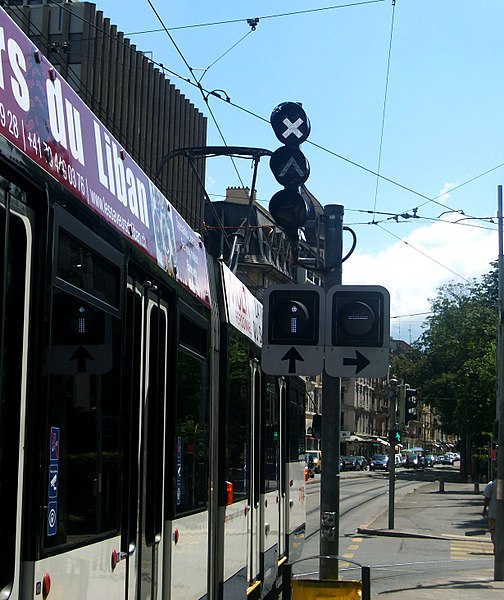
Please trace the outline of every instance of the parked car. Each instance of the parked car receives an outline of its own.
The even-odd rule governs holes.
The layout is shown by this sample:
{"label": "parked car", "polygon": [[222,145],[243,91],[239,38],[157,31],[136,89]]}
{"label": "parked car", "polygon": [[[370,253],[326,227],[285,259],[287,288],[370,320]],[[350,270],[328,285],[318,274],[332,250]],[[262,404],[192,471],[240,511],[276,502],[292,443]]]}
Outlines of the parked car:
{"label": "parked car", "polygon": [[436,464],[436,459],[434,455],[428,454],[430,455],[426,455],[422,458],[424,458],[425,466],[432,467]]}
{"label": "parked car", "polygon": [[369,467],[371,471],[382,470],[388,470],[388,456],[381,454],[375,454],[371,459]]}
{"label": "parked car", "polygon": [[313,461],[314,468],[314,472],[318,474],[319,473],[321,472],[321,451],[319,450],[307,450],[306,453],[307,460],[308,462],[310,456],[312,457]]}
{"label": "parked car", "polygon": [[403,458],[402,454],[395,454],[395,466],[403,466]]}
{"label": "parked car", "polygon": [[455,461],[454,457],[451,454],[447,453],[439,456],[438,459],[439,464],[448,465],[453,465]]}
{"label": "parked car", "polygon": [[405,455],[406,457],[404,465],[405,468],[415,468],[415,469],[419,467],[419,458],[416,454],[412,453],[409,453]]}
{"label": "parked car", "polygon": [[369,465],[367,460],[366,457],[362,456],[356,456],[355,459],[356,459],[357,469],[363,471],[363,470],[367,470]]}

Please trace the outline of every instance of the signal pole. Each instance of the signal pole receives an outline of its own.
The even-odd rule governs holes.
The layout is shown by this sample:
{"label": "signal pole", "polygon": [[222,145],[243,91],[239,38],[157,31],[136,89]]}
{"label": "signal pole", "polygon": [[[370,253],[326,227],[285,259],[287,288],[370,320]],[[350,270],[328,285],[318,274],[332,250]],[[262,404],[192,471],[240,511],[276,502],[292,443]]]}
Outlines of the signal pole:
{"label": "signal pole", "polygon": [[[322,461],[321,484],[320,521],[320,580],[338,579],[338,561],[322,558],[326,556],[339,556],[339,514],[340,492],[340,443],[341,421],[341,378],[331,376],[324,370],[323,375],[322,398],[322,426],[321,439]],[[333,285],[341,285],[342,281],[343,219],[344,209],[343,205],[327,205],[324,210],[325,250],[325,262],[326,272],[324,280],[324,289],[326,293]]]}
{"label": "signal pole", "polygon": [[389,492],[388,521],[388,529],[394,529],[395,505],[395,439],[393,435],[393,432],[397,431],[397,394],[398,380],[392,377],[389,381],[390,392],[389,401],[389,434],[388,438],[389,444],[389,459],[388,463],[389,479],[389,484],[388,488]]}
{"label": "signal pole", "polygon": [[498,226],[499,242],[498,265],[498,309],[497,362],[497,384],[496,413],[498,424],[497,478],[496,491],[496,526],[494,552],[494,581],[504,581],[504,361],[504,270],[503,211],[502,186],[498,185]]}

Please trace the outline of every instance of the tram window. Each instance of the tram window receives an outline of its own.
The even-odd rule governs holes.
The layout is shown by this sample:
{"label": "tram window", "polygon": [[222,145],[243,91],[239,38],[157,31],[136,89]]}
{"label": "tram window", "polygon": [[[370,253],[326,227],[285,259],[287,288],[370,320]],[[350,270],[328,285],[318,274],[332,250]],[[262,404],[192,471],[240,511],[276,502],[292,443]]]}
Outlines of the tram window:
{"label": "tram window", "polygon": [[198,356],[194,355],[188,351],[180,350],[176,367],[178,373],[177,384],[176,433],[176,466],[175,470],[176,486],[175,511],[177,515],[192,511],[206,509],[208,504],[209,450],[209,403],[208,380],[206,363]]}
{"label": "tram window", "polygon": [[57,266],[57,277],[103,300],[112,306],[119,307],[120,268],[111,263],[60,228],[58,247]]}
{"label": "tram window", "polygon": [[226,422],[225,477],[227,481],[233,484],[233,502],[248,497],[249,483],[249,468],[250,462],[248,442],[250,402],[249,365],[249,356],[247,348],[234,339],[230,339],[229,343],[227,380],[228,384],[226,410]]}
{"label": "tram window", "polygon": [[180,344],[194,351],[202,356],[206,356],[207,352],[207,331],[182,314],[180,317]]}
{"label": "tram window", "polygon": [[278,416],[279,412],[279,403],[278,386],[275,378],[270,375],[267,379],[264,413],[265,415],[264,420],[265,426],[264,433],[265,445],[264,443],[265,463],[265,475],[264,479],[265,491],[270,491],[278,489],[278,481],[279,455],[280,449],[279,445],[280,425]]}
{"label": "tram window", "polygon": [[[47,464],[49,484],[48,503],[54,509],[52,525],[50,517],[45,525],[45,547],[50,548],[64,544],[80,544],[94,536],[118,530],[120,395],[118,383],[120,376],[120,321],[115,317],[85,303],[81,299],[55,288],[53,307],[52,345],[49,349],[49,404],[47,430]],[[83,307],[88,322],[79,324],[79,315]],[[52,486],[50,473],[57,475],[57,487]],[[92,324],[93,332],[87,329]]]}
{"label": "tram window", "polygon": [[305,408],[304,387],[302,384],[298,384],[296,380],[291,380],[288,384],[289,412],[288,418],[289,422],[289,461],[298,461],[301,456],[305,454]]}

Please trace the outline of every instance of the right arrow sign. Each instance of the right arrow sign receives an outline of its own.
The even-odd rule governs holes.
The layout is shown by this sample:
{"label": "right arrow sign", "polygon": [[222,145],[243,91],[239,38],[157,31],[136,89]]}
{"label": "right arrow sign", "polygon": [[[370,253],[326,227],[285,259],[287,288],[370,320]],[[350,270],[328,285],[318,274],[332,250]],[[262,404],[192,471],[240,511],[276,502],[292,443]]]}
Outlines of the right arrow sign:
{"label": "right arrow sign", "polygon": [[343,358],[343,366],[355,366],[355,374],[359,373],[369,365],[371,361],[365,356],[357,350],[355,352],[355,358]]}
{"label": "right arrow sign", "polygon": [[326,347],[325,362],[325,371],[329,376],[353,378],[357,377],[368,378],[383,377],[387,375],[389,364],[389,348],[360,348],[359,350],[346,347],[336,347]]}

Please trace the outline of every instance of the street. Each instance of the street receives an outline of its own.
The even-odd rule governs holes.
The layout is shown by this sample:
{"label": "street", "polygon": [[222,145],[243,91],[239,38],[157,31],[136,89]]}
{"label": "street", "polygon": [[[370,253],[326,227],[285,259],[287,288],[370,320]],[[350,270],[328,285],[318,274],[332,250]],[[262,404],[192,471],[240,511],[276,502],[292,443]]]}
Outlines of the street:
{"label": "street", "polygon": [[[401,598],[438,598],[442,588],[445,597],[453,597],[447,590],[458,584],[458,597],[477,597],[462,595],[470,589],[477,595],[476,589],[485,588],[485,598],[494,598],[492,589],[501,590],[494,593],[502,594],[504,584],[493,582],[494,556],[485,521],[481,516],[482,498],[477,487],[466,482],[461,482],[457,467],[438,466],[419,471],[398,469],[396,482],[395,527],[394,531],[388,530],[388,477],[386,473],[353,472],[341,474],[339,555],[343,558],[338,566],[340,579],[360,579],[360,569],[348,561],[371,566],[371,584],[372,596],[398,594]],[[303,557],[319,555],[319,510],[320,476],[307,484],[307,536]],[[294,570],[295,574],[318,572],[318,560],[308,560],[300,563]]]}

